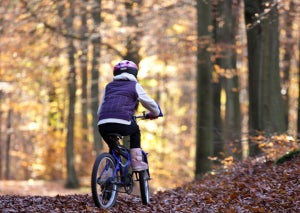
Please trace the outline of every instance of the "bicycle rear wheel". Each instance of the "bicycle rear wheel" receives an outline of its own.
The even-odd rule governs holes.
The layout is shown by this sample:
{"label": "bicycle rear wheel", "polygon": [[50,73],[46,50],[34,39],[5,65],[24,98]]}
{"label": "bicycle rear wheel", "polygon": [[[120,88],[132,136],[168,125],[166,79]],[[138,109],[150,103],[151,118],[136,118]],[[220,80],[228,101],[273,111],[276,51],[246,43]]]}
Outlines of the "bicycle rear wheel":
{"label": "bicycle rear wheel", "polygon": [[113,177],[113,173],[116,166],[116,163],[112,155],[108,153],[101,153],[96,159],[93,166],[91,180],[91,184],[92,196],[96,206],[98,207],[105,208],[109,208],[113,206],[115,204],[117,196],[117,186],[116,184],[112,184],[112,182],[111,178]]}
{"label": "bicycle rear wheel", "polygon": [[144,171],[139,171],[138,173],[139,177],[140,191],[141,195],[142,203],[145,204],[145,205],[150,203],[150,196],[148,180],[149,180],[149,175],[148,170],[142,170]]}

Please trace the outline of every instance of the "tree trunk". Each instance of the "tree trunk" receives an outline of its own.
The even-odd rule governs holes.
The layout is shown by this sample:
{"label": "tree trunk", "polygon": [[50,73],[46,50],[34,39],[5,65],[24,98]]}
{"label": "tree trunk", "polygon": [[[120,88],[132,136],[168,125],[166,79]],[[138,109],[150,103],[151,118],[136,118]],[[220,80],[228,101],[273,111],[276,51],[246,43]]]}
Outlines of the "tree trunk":
{"label": "tree trunk", "polygon": [[100,150],[103,148],[102,139],[98,131],[98,127],[97,124],[98,120],[97,113],[99,102],[99,88],[98,84],[99,78],[100,57],[101,43],[101,37],[98,31],[100,26],[101,20],[101,0],[94,0],[94,2],[92,10],[92,16],[94,24],[94,35],[91,42],[92,42],[92,58],[91,79],[91,100],[92,122],[93,130],[94,146],[96,153],[99,154]]}
{"label": "tree trunk", "polygon": [[69,112],[68,116],[67,131],[67,143],[66,147],[67,169],[67,176],[66,187],[69,188],[75,188],[79,186],[79,181],[78,181],[76,172],[75,167],[74,146],[74,133],[75,113],[76,91],[76,82],[75,61],[74,57],[75,51],[75,50],[72,39],[69,42],[69,51],[68,55],[69,63],[70,68],[69,69],[68,81],[69,101],[69,106],[68,110]]}
{"label": "tree trunk", "polygon": [[237,158],[237,159],[241,159],[242,154],[241,145],[241,120],[239,98],[239,88],[237,68],[236,65],[237,61],[236,46],[235,39],[237,35],[238,11],[238,3],[236,7],[236,4],[231,0],[221,2],[221,7],[219,11],[221,11],[221,16],[225,22],[220,35],[221,40],[221,44],[222,50],[227,50],[222,52],[220,65],[224,72],[225,77],[224,77],[222,82],[226,93],[226,98],[225,123],[223,132],[226,150],[227,153]]}
{"label": "tree trunk", "polygon": [[221,84],[220,80],[212,83],[213,97],[213,143],[214,151],[213,156],[218,157],[216,158],[221,159],[225,156],[222,155],[223,152],[224,154],[224,140],[222,134],[222,125],[223,123],[221,115]]}
{"label": "tree trunk", "polygon": [[289,11],[285,11],[283,15],[284,17],[285,34],[284,53],[283,60],[282,65],[283,63],[282,71],[283,75],[281,84],[283,93],[281,94],[283,99],[285,118],[285,122],[287,126],[289,122],[289,93],[290,77],[291,61],[293,57],[294,43],[292,42],[293,36],[292,31],[293,33],[293,26],[295,18],[295,13],[296,13],[295,9],[297,8],[293,1],[291,1],[289,6],[290,10]]}
{"label": "tree trunk", "polygon": [[[79,183],[76,172],[75,167],[74,144],[74,132],[75,114],[76,92],[76,79],[75,60],[74,56],[76,52],[73,42],[72,38],[68,38],[68,56],[69,68],[68,81],[69,103],[68,113],[67,134],[66,154],[67,164],[67,173],[66,188],[75,188],[79,187]],[[69,15],[65,21],[66,26],[69,32],[73,32],[73,25],[74,11],[73,5],[71,0],[69,0],[70,8]]]}
{"label": "tree trunk", "polygon": [[[261,107],[263,110],[263,118],[262,116],[263,130],[272,133],[282,133],[287,131],[287,126],[284,119],[284,114],[283,103],[281,95],[280,78],[279,71],[279,43],[278,20],[278,13],[277,6],[271,7],[271,10],[268,19],[263,22],[262,23],[265,29],[266,29],[266,33],[264,34],[263,43],[267,45],[263,51],[264,56],[263,69],[264,75],[262,81],[264,97],[261,97],[263,105]],[[263,83],[269,81],[269,83]],[[265,106],[268,106],[267,110]]]}
{"label": "tree trunk", "polygon": [[127,22],[126,21],[126,26],[134,28],[134,33],[130,34],[127,36],[126,47],[126,54],[124,57],[124,59],[130,60],[136,63],[137,65],[140,61],[140,57],[141,58],[139,54],[140,48],[140,43],[139,43],[142,36],[142,32],[139,30],[137,17],[138,18],[140,14],[140,12],[139,8],[141,8],[143,3],[143,0],[139,0],[141,1],[137,1],[138,6],[134,9],[133,5],[137,3],[133,1],[125,1],[126,14],[126,18]]}
{"label": "tree trunk", "polygon": [[[84,39],[81,43],[81,53],[79,58],[80,62],[81,76],[81,110],[81,120],[82,130],[83,130],[81,134],[84,142],[88,142],[88,103],[87,86],[88,82],[87,77],[87,64],[88,60],[87,56],[88,50],[88,44],[86,40]],[[83,38],[88,29],[87,28],[87,19],[86,14],[84,11],[81,15],[81,34]]]}
{"label": "tree trunk", "polygon": [[211,43],[212,37],[210,28],[212,23],[211,18],[211,6],[210,1],[206,1],[198,0],[197,3],[197,80],[197,115],[196,138],[196,165],[195,178],[198,179],[203,174],[210,170],[211,170],[212,162],[207,158],[213,155],[213,136],[212,132],[213,118],[212,95],[212,67],[210,58],[211,54],[209,48]]}
{"label": "tree trunk", "polygon": [[[216,71],[217,70],[213,70],[213,71],[215,75],[215,80],[214,78],[212,83],[213,93],[213,118],[214,116],[213,125],[213,143],[214,151],[213,156],[217,157],[218,159],[222,159],[223,157],[222,153],[224,153],[224,142],[222,132],[222,127],[223,121],[221,115],[221,78]],[[219,25],[220,15],[218,11],[218,2],[214,1],[212,5],[213,22],[214,28],[213,33],[215,45],[218,46],[220,35],[218,27]],[[214,52],[215,56],[215,62],[219,67],[220,65],[220,59],[218,51],[217,50]]]}
{"label": "tree trunk", "polygon": [[[276,5],[272,4],[266,9],[261,0],[245,0],[245,15],[247,27],[248,54],[249,78],[249,122],[250,134],[255,135],[257,132],[265,134],[270,133],[281,133],[287,130],[284,120],[284,116],[283,105],[280,90],[279,61],[278,27],[278,14]],[[255,155],[259,153],[259,150],[256,144],[250,141],[250,155]]]}
{"label": "tree trunk", "polygon": [[[81,74],[81,127],[82,129],[81,134],[82,138],[81,151],[81,156],[83,164],[81,164],[81,168],[80,170],[84,173],[86,167],[85,162],[88,162],[90,158],[89,147],[89,141],[88,136],[89,132],[88,111],[88,82],[87,71],[88,63],[87,65],[88,59],[88,41],[84,39],[80,44],[81,52],[80,57],[79,55]],[[81,27],[80,31],[82,37],[84,38],[87,31],[88,31],[87,26],[86,7],[85,3],[82,7],[81,22]]]}

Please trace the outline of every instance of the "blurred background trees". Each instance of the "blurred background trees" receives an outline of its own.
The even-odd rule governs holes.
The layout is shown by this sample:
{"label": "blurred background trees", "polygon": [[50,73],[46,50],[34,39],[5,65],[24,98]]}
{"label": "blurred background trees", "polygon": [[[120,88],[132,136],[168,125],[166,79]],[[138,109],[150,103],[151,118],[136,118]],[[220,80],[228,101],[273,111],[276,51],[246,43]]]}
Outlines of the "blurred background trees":
{"label": "blurred background trees", "polygon": [[[135,61],[140,66],[139,80],[145,88],[160,104],[165,114],[164,118],[153,121],[140,121],[143,148],[150,153],[150,165],[154,179],[150,185],[156,188],[174,187],[205,173],[220,163],[246,159],[249,155],[263,155],[263,151],[282,143],[290,150],[297,145],[298,126],[299,72],[299,3],[294,0],[271,1],[249,0],[211,1],[210,5],[203,1],[151,1],[135,0],[131,1],[65,0],[61,1],[41,0],[28,1],[18,0],[2,0],[0,9],[0,179],[22,180],[26,179],[65,180],[68,187],[76,187],[83,183],[84,177],[89,177],[92,164],[97,154],[107,148],[97,133],[97,109],[102,90],[112,78],[112,67],[116,62],[125,58]],[[287,150],[277,150],[282,153]]]}

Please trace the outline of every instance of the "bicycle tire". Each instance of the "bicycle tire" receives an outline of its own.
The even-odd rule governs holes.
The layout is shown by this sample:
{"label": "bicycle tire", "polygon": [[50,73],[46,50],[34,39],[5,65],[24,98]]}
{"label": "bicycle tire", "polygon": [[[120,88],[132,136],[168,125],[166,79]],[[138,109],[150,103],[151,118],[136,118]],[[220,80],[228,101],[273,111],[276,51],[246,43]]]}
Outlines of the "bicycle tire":
{"label": "bicycle tire", "polygon": [[143,170],[138,172],[139,176],[140,191],[142,203],[145,205],[149,204],[150,202],[150,196],[148,180],[149,180],[149,175],[147,170]]}
{"label": "bicycle tire", "polygon": [[[110,172],[111,174],[107,171],[114,171],[116,164],[115,160],[111,154],[107,153],[101,153],[96,159],[93,166],[91,178],[91,187],[92,195],[94,202],[97,207],[104,208],[108,208],[112,207],[115,203],[117,198],[118,193],[117,190],[117,186],[116,184],[112,184],[110,180],[108,180],[113,174],[113,172]],[[103,177],[105,172],[106,172],[106,177]]]}

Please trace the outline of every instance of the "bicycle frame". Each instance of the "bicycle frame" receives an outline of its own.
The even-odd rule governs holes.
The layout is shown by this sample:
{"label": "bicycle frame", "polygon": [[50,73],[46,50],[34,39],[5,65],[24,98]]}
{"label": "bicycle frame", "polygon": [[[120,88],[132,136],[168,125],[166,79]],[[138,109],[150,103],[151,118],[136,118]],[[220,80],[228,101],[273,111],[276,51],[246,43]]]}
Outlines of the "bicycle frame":
{"label": "bicycle frame", "polygon": [[115,179],[117,176],[117,172],[120,171],[121,179],[121,181],[116,183],[118,185],[123,185],[127,184],[125,182],[126,176],[129,172],[130,165],[131,161],[130,154],[131,153],[127,152],[127,156],[123,156],[126,160],[126,161],[125,165],[122,161],[121,156],[122,156],[121,154],[117,154],[117,150],[116,152],[113,148],[112,153],[112,155],[116,161],[116,166],[114,170],[112,179]]}

